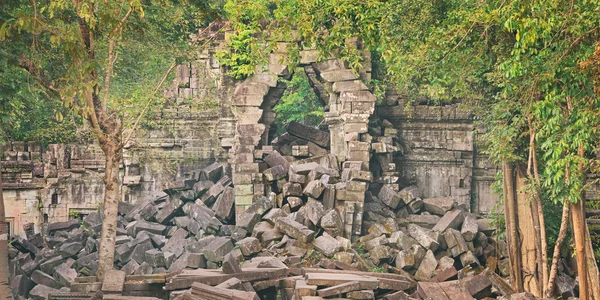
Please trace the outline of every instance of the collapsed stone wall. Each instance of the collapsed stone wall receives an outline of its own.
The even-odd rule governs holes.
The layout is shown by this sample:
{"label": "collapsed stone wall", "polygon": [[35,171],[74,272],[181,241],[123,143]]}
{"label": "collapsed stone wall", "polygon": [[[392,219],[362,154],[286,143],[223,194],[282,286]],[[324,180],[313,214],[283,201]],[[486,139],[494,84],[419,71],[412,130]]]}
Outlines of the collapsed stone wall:
{"label": "collapsed stone wall", "polygon": [[[269,128],[275,117],[273,109],[285,90],[285,85],[277,78],[288,78],[293,75],[287,68],[285,60],[286,47],[299,41],[280,41],[278,50],[270,55],[269,64],[258,73],[243,81],[235,81],[228,78],[213,53],[223,39],[217,27],[208,33],[213,39],[207,48],[199,51],[198,59],[192,63],[178,66],[175,80],[164,92],[171,102],[150,117],[153,124],[136,131],[133,140],[125,147],[123,164],[121,168],[123,201],[131,203],[154,196],[163,189],[184,178],[193,170],[204,167],[215,160],[228,165],[227,170],[236,185],[236,202],[239,214],[258,196],[266,193],[264,185],[252,182],[252,176],[265,168],[255,161],[270,144]],[[488,188],[496,168],[476,151],[472,131],[472,121],[469,112],[457,112],[456,107],[434,107],[418,106],[411,112],[404,111],[404,104],[397,101],[397,96],[391,95],[382,103],[376,105],[375,98],[364,83],[370,79],[370,54],[364,51],[365,67],[355,74],[341,60],[333,59],[317,62],[318,50],[303,49],[299,65],[303,67],[322,102],[326,105],[326,125],[331,139],[326,148],[338,164],[344,161],[368,163],[371,159],[369,151],[373,143],[377,143],[368,127],[369,120],[374,118],[387,119],[391,124],[384,136],[399,138],[405,142],[396,149],[384,150],[375,155],[385,170],[380,168],[377,174],[378,184],[393,184],[395,190],[415,183],[424,197],[451,196],[468,208],[470,204],[480,212],[489,212],[496,199]],[[19,160],[4,165],[5,196],[9,199],[7,207],[15,210],[15,215],[24,217],[13,220],[13,232],[20,232],[22,225],[33,222],[40,231],[44,222],[64,221],[77,213],[83,214],[97,207],[102,198],[103,155],[96,145],[51,145],[47,151],[37,150],[39,159]],[[354,203],[347,208],[359,220],[362,212],[360,199],[354,198]],[[17,176],[10,164],[27,166],[31,175]],[[13,156],[19,153],[20,142],[14,142],[4,161],[13,161]],[[52,203],[54,195],[58,195],[58,204]],[[398,149],[408,150],[400,156]],[[45,170],[34,174],[34,168]]]}

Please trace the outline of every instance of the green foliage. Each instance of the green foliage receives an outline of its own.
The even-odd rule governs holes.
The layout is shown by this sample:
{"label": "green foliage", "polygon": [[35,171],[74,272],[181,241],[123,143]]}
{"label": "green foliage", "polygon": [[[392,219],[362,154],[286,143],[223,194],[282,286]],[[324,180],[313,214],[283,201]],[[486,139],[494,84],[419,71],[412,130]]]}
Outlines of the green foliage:
{"label": "green foliage", "polygon": [[[108,110],[116,113],[123,119],[125,127],[130,127],[149,102],[149,109],[161,107],[164,101],[153,93],[164,74],[174,62],[190,61],[193,57],[193,49],[188,36],[222,15],[223,1],[180,1],[176,0],[130,1],[35,1],[7,0],[0,3],[0,39],[4,41],[0,46],[0,63],[7,66],[0,75],[2,79],[0,102],[3,108],[9,103],[11,110],[3,110],[0,114],[0,125],[19,121],[18,126],[9,126],[2,135],[14,139],[32,139],[50,142],[69,142],[73,140],[74,127],[81,124],[79,117],[90,119],[90,109],[86,99],[91,91],[96,98],[104,97],[103,92],[109,89]],[[110,88],[104,83],[109,64],[109,51],[115,58]],[[24,113],[32,118],[20,118]],[[111,51],[111,41],[116,45]],[[7,89],[11,89],[10,93],[3,93]],[[172,79],[172,74],[165,82]]]}
{"label": "green foliage", "polygon": [[317,127],[323,121],[324,113],[324,108],[319,98],[310,84],[307,76],[302,68],[297,68],[292,80],[287,80],[279,79],[286,84],[287,88],[278,104],[274,107],[274,111],[278,113],[274,123],[277,127],[277,136],[285,132],[288,124],[294,121],[310,126]]}
{"label": "green foliage", "polygon": [[386,271],[385,267],[381,266],[376,266],[372,268],[368,271],[375,273],[387,273],[387,269]]}
{"label": "green foliage", "polygon": [[217,52],[217,57],[220,63],[228,68],[228,74],[237,79],[242,79],[256,73],[256,67],[258,63],[260,55],[254,55],[258,50],[256,49],[257,45],[253,40],[256,39],[252,36],[257,33],[253,30],[242,30],[229,35],[229,47],[224,50]]}

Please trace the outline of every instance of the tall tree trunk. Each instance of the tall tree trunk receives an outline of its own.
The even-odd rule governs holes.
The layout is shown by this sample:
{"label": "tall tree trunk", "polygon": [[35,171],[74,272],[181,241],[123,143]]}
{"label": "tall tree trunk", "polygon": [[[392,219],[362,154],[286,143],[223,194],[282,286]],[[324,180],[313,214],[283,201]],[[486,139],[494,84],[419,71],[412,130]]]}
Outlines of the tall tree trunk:
{"label": "tall tree trunk", "polygon": [[5,216],[5,210],[3,194],[2,179],[2,174],[1,163],[0,165],[0,299],[12,299],[11,291],[8,278],[8,233]]}
{"label": "tall tree trunk", "polygon": [[503,187],[504,205],[507,240],[507,245],[509,256],[510,281],[512,286],[516,291],[521,292],[523,291],[523,283],[521,275],[521,258],[518,240],[519,238],[517,225],[516,202],[516,193],[514,179],[514,166],[504,161],[502,165],[503,175]]}
{"label": "tall tree trunk", "polygon": [[111,138],[101,142],[101,147],[105,153],[106,159],[105,176],[104,180],[105,184],[105,190],[103,210],[103,219],[101,235],[101,240],[99,250],[99,265],[97,277],[102,282],[106,273],[113,268],[117,225],[118,203],[120,199],[119,168],[121,159],[120,134],[119,132],[119,140],[115,141]]}
{"label": "tall tree trunk", "polygon": [[[583,188],[579,193],[579,198],[576,203],[571,203],[571,208],[573,227],[573,231],[575,242],[575,249],[579,281],[580,299],[585,300],[591,299],[589,292],[589,286],[587,265],[588,263],[586,255],[586,241],[585,243],[587,229],[585,217],[585,200]],[[578,166],[580,179],[583,187],[585,183],[585,166],[580,162]],[[577,153],[583,160],[584,157],[584,147],[583,143],[579,145]],[[569,104],[569,110],[573,106]]]}
{"label": "tall tree trunk", "polygon": [[535,180],[536,186],[536,196],[535,200],[537,201],[537,213],[539,221],[540,229],[541,250],[542,272],[542,284],[543,290],[545,289],[549,281],[548,254],[547,236],[545,224],[545,217],[543,212],[543,208],[541,188],[541,181],[538,166],[537,157],[537,153],[535,143],[536,130],[534,127],[532,130],[532,139],[531,143],[532,151],[532,155],[533,175]]}
{"label": "tall tree trunk", "polygon": [[568,224],[569,216],[569,205],[565,202],[563,206],[561,221],[559,232],[556,243],[554,249],[550,272],[549,277],[544,294],[548,298],[552,297],[554,293],[554,289],[558,268],[558,262],[560,258],[560,249],[563,242],[566,236]]}
{"label": "tall tree trunk", "polygon": [[524,291],[531,292],[535,297],[540,297],[542,293],[540,289],[538,267],[538,257],[539,243],[538,231],[534,222],[534,212],[531,200],[531,190],[527,190],[527,177],[524,166],[516,166],[516,178],[515,182],[517,215],[517,223],[519,234],[519,242],[521,261],[523,287]]}
{"label": "tall tree trunk", "polygon": [[586,224],[586,250],[590,255],[587,256],[588,264],[588,277],[590,284],[590,293],[591,299],[600,300],[600,273],[594,255],[593,256],[594,251],[589,231],[587,224]]}
{"label": "tall tree trunk", "polygon": [[578,269],[580,300],[586,300],[590,299],[589,296],[587,273],[586,245],[585,240],[586,235],[585,232],[585,218],[582,199],[580,199],[575,203],[570,203],[573,223],[573,230],[575,242],[575,255],[577,263],[577,271]]}

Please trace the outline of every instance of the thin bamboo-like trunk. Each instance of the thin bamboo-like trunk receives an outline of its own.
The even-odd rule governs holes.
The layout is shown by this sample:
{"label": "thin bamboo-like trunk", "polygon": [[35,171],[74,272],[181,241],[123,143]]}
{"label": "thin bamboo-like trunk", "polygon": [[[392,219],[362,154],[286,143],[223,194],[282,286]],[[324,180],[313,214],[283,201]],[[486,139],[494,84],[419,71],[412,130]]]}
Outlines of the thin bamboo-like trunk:
{"label": "thin bamboo-like trunk", "polygon": [[512,286],[517,292],[523,292],[523,283],[521,275],[521,255],[518,240],[518,235],[516,209],[516,193],[514,179],[514,166],[504,161],[502,165],[503,175],[503,190],[507,238],[507,245],[509,256],[510,281]]}
{"label": "thin bamboo-like trunk", "polygon": [[544,293],[545,297],[550,298],[554,293],[554,289],[558,268],[558,263],[560,256],[560,249],[563,242],[566,236],[568,224],[569,216],[569,205],[565,202],[563,206],[561,221],[559,232],[556,243],[554,249],[550,272],[549,275],[549,279],[547,283],[546,288]]}
{"label": "thin bamboo-like trunk", "polygon": [[543,206],[541,194],[541,181],[537,161],[537,153],[535,149],[535,137],[536,133],[534,127],[533,132],[533,136],[532,147],[533,145],[532,158],[534,177],[536,182],[537,190],[536,200],[538,201],[537,212],[539,220],[540,227],[540,231],[542,268],[542,281],[544,284],[544,290],[549,280],[548,255],[547,234],[545,224],[545,218],[543,210]]}

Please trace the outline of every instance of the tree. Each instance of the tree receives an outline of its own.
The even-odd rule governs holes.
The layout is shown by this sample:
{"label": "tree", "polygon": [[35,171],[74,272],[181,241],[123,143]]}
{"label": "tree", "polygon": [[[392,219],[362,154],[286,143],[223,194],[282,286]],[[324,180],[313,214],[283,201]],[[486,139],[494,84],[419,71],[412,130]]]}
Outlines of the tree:
{"label": "tree", "polygon": [[[207,19],[205,14],[201,14],[197,9],[208,4],[202,1],[198,7],[180,4],[174,7],[170,1],[92,1],[84,0],[62,1],[9,1],[4,3],[8,17],[0,27],[0,38],[11,42],[15,46],[7,51],[10,64],[26,71],[51,99],[56,99],[88,123],[91,132],[98,142],[105,155],[103,222],[99,252],[99,263],[98,278],[102,280],[107,271],[113,268],[118,203],[120,196],[119,171],[122,147],[128,141],[123,139],[123,116],[137,115],[139,117],[128,117],[124,122],[135,128],[143,114],[155,99],[155,95],[175,65],[175,60],[180,54],[179,48],[185,48],[187,44],[182,37],[186,39],[191,29],[203,23],[195,23],[198,18],[203,22]],[[137,47],[148,54],[148,62],[169,50],[169,62],[159,73],[153,72],[143,79],[152,79],[156,88],[148,89],[148,83],[131,88],[128,80],[113,81],[115,74],[119,75],[115,67],[128,58],[134,41],[138,43]],[[190,17],[189,13],[180,11],[191,7],[195,17]],[[137,95],[137,105],[131,105],[132,95]],[[145,88],[145,97],[139,96]],[[124,107],[125,97],[130,101]],[[166,23],[165,16],[172,18]],[[140,70],[146,64],[139,64]],[[166,70],[165,75],[158,76]],[[121,68],[125,72],[129,69]]]}
{"label": "tree", "polygon": [[[595,77],[581,66],[595,51],[600,29],[600,16],[596,12],[599,1],[576,2],[568,1],[424,1],[420,0],[398,1],[299,1],[265,0],[259,1],[229,0],[226,9],[234,30],[255,33],[249,42],[269,45],[280,35],[298,35],[304,44],[319,49],[323,54],[339,56],[356,70],[362,63],[359,49],[345,42],[357,37],[366,49],[380,58],[386,81],[411,98],[422,97],[439,102],[462,100],[476,109],[477,116],[486,127],[485,139],[487,151],[495,162],[503,166],[504,192],[508,241],[511,248],[511,282],[517,290],[528,290],[539,296],[552,293],[551,270],[556,270],[555,263],[549,268],[547,262],[549,245],[546,231],[554,236],[565,231],[566,221],[559,230],[554,222],[546,222],[546,212],[568,206],[562,213],[571,213],[582,299],[600,298],[597,285],[586,283],[595,278],[586,269],[591,252],[585,242],[584,200],[582,194],[586,184],[586,173],[598,163],[593,151],[600,135],[599,97],[594,90]],[[522,240],[530,241],[537,250],[533,253],[519,251],[519,245]],[[272,50],[268,47],[250,47],[249,55],[262,49],[262,56]],[[241,63],[252,63],[260,60],[252,58]],[[563,214],[562,221],[569,219]]]}

